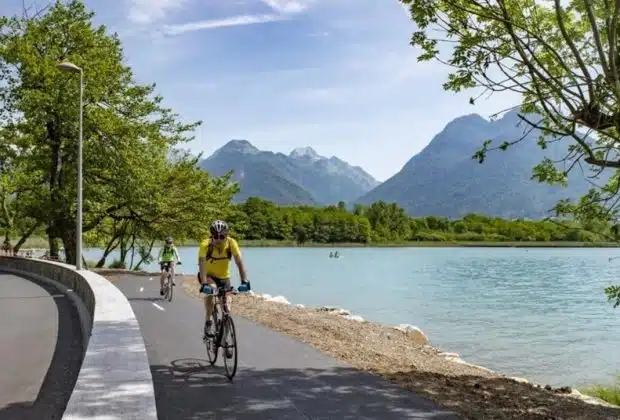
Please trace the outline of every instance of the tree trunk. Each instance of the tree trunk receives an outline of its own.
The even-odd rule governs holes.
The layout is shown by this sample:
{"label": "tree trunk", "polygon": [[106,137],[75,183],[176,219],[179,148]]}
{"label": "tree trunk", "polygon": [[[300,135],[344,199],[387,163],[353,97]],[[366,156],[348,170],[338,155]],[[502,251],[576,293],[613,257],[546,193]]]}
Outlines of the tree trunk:
{"label": "tree trunk", "polygon": [[66,263],[72,265],[76,265],[76,233],[75,229],[64,229],[61,234],[61,238],[65,251],[65,255]]}
{"label": "tree trunk", "polygon": [[96,268],[100,268],[104,267],[107,258],[110,253],[117,248],[118,244],[117,242],[116,242],[119,237],[120,236],[114,236],[108,243],[106,247],[102,256],[96,265]]}
{"label": "tree trunk", "polygon": [[131,257],[129,267],[130,268],[133,266],[135,253],[135,245],[136,235],[135,230],[133,234],[132,233],[131,251]]}
{"label": "tree trunk", "polygon": [[37,222],[29,229],[25,232],[14,247],[13,250],[14,254],[17,254],[23,245],[26,241],[34,232],[40,225],[41,224]]}
{"label": "tree trunk", "polygon": [[125,233],[125,231],[124,231],[121,237],[120,244],[120,255],[119,259],[125,268],[126,267],[125,263],[128,252],[128,245],[129,239]]}
{"label": "tree trunk", "polygon": [[2,249],[6,256],[7,255],[12,255],[10,241],[10,234],[9,230],[6,230],[5,233],[5,238],[2,247]]}
{"label": "tree trunk", "polygon": [[58,259],[59,254],[58,243],[55,236],[49,228],[48,230],[48,234],[49,254],[49,258],[52,259]]}
{"label": "tree trunk", "polygon": [[140,261],[136,264],[137,265],[131,269],[136,271],[139,270],[141,265],[145,260],[151,254],[154,244],[155,240],[152,240],[150,243],[149,247],[148,252],[142,253],[141,251],[141,257]]}

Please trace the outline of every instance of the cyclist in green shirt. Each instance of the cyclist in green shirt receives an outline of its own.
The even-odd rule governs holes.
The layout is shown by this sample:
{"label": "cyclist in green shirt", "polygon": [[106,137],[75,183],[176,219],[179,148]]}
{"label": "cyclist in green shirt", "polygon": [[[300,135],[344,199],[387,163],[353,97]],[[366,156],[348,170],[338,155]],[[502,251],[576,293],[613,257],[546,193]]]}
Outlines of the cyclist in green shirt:
{"label": "cyclist in green shirt", "polygon": [[167,266],[170,271],[172,280],[174,277],[174,268],[176,262],[181,263],[177,248],[174,246],[172,237],[167,237],[165,241],[165,246],[159,250],[158,260],[160,264],[161,273],[160,282],[160,295],[163,296],[164,292],[163,288],[165,279],[167,272],[164,270]]}

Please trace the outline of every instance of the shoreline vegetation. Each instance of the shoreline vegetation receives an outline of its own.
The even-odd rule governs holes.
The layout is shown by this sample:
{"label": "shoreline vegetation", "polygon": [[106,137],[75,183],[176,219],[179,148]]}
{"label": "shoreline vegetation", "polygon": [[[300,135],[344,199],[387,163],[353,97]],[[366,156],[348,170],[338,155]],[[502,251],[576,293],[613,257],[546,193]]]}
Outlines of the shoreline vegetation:
{"label": "shoreline vegetation", "polygon": [[[620,243],[612,242],[591,242],[569,241],[504,241],[500,242],[494,241],[444,241],[440,242],[430,241],[413,241],[386,243],[353,243],[349,242],[339,243],[321,243],[309,242],[301,244],[291,240],[258,240],[238,239],[239,246],[249,248],[422,248],[429,247],[438,248],[461,247],[519,248],[620,248]],[[49,248],[47,239],[39,237],[30,237],[21,248],[20,252],[31,250],[45,250]],[[201,242],[191,240],[178,243],[177,247],[198,247]],[[156,242],[155,246],[162,245]]]}
{"label": "shoreline vegetation", "polygon": [[[555,388],[532,384],[522,378],[514,378],[462,361],[456,353],[448,353],[432,346],[426,336],[416,327],[401,325],[395,327],[367,321],[344,310],[336,308],[313,308],[290,304],[283,296],[273,297],[266,295],[236,295],[231,308],[234,314],[269,327],[299,340],[358,369],[381,376],[391,382],[434,401],[447,409],[454,411],[465,419],[541,419],[561,418],[609,420],[620,418],[620,408],[568,387]],[[199,295],[195,277],[183,276],[181,285],[186,295],[198,299]],[[111,281],[127,270],[104,270],[98,271]]]}
{"label": "shoreline vegetation", "polygon": [[[302,206],[280,206],[258,197],[250,197],[245,202],[222,207],[218,214],[201,221],[195,221],[143,233],[114,228],[103,224],[95,230],[84,234],[84,248],[99,248],[103,250],[99,260],[87,262],[93,267],[131,268],[138,270],[152,262],[165,236],[172,236],[178,247],[196,247],[207,234],[210,221],[214,218],[222,218],[229,222],[232,236],[245,248],[262,247],[349,248],[462,247],[510,248],[620,248],[620,227],[599,221],[584,223],[558,218],[550,220],[505,219],[470,213],[459,219],[435,216],[411,217],[396,204],[379,201],[368,206],[356,205],[350,210],[344,202],[322,207]],[[22,255],[29,251],[38,252],[48,250],[51,242],[38,231],[19,239],[13,251]],[[64,249],[56,243],[50,254]]]}
{"label": "shoreline vegetation", "polygon": [[[293,241],[240,240],[239,244],[243,247],[287,248],[291,247],[308,248],[424,248],[479,247],[506,248],[619,248],[620,244],[612,242],[591,242],[549,241],[545,242],[527,241],[494,242],[490,241],[482,241],[478,242],[466,241],[447,241],[443,242],[423,241],[412,241],[406,242],[361,244],[357,243],[310,243],[298,244]],[[198,242],[184,245],[182,246],[198,246]]]}

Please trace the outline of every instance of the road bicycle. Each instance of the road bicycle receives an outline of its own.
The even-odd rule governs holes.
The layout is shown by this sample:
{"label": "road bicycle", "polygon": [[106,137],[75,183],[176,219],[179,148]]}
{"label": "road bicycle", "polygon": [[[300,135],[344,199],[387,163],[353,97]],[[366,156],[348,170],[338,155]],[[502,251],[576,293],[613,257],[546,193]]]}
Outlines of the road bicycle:
{"label": "road bicycle", "polygon": [[232,295],[246,292],[250,290],[249,282],[243,285],[244,289],[237,291],[233,286],[227,290],[218,287],[216,293],[212,293],[213,285],[205,285],[200,288],[201,292],[215,297],[214,306],[212,316],[212,321],[215,331],[214,335],[207,335],[207,326],[205,321],[204,332],[204,340],[206,347],[208,358],[211,365],[215,364],[218,356],[219,348],[223,348],[224,365],[227,377],[231,382],[236,373],[238,363],[237,340],[235,325],[231,314],[224,298],[227,294]]}
{"label": "road bicycle", "polygon": [[[165,270],[167,274],[164,280],[164,284],[163,289],[164,293],[163,298],[171,303],[173,296],[173,289],[175,285],[174,278],[170,270],[172,262],[160,262],[160,266],[161,264]],[[180,260],[176,265],[181,265]]]}

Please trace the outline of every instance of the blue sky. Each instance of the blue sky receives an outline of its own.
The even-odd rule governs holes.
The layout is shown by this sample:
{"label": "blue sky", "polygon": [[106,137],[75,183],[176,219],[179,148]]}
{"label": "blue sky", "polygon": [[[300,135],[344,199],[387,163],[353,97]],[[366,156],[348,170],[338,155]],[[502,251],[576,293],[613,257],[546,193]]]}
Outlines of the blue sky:
{"label": "blue sky", "polygon": [[[472,106],[467,103],[471,93],[457,95],[443,91],[441,86],[448,70],[439,63],[417,63],[415,49],[408,44],[415,28],[403,6],[396,0],[86,0],[86,4],[97,13],[96,20],[121,34],[127,59],[141,82],[156,82],[165,102],[186,120],[202,120],[203,124],[188,148],[208,155],[231,139],[247,139],[259,148],[288,153],[295,147],[310,146],[324,156],[334,155],[363,168],[382,181],[399,171],[403,164],[419,151],[454,117],[473,112],[486,116],[516,103],[514,97],[497,96]],[[21,8],[22,0],[1,0],[0,13],[13,13]]]}

